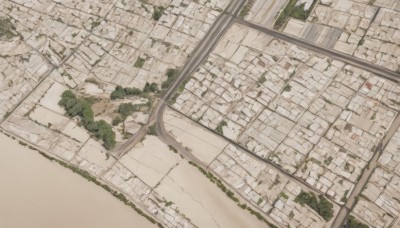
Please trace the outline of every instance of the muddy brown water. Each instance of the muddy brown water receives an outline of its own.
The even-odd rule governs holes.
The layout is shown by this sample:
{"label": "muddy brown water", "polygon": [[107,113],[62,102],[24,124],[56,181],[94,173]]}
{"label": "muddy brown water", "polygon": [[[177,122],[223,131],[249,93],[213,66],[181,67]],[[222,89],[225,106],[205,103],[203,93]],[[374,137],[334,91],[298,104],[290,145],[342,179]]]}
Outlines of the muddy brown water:
{"label": "muddy brown water", "polygon": [[49,161],[37,152],[22,146],[17,142],[0,133],[0,178],[1,182],[0,191],[0,227],[9,228],[22,228],[26,227],[33,228],[82,228],[103,228],[155,228],[155,226],[101,188],[54,162]]}

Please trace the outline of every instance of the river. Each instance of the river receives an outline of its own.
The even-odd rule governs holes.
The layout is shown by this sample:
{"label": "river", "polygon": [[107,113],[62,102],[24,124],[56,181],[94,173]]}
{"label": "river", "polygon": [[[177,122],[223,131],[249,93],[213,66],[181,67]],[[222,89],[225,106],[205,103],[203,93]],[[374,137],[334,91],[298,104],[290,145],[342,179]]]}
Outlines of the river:
{"label": "river", "polygon": [[21,145],[16,141],[0,133],[0,178],[1,182],[0,193],[0,227],[9,228],[22,228],[26,227],[35,228],[84,228],[111,228],[156,228],[150,222],[125,205],[106,191],[69,170],[41,156],[37,151],[33,151]]}

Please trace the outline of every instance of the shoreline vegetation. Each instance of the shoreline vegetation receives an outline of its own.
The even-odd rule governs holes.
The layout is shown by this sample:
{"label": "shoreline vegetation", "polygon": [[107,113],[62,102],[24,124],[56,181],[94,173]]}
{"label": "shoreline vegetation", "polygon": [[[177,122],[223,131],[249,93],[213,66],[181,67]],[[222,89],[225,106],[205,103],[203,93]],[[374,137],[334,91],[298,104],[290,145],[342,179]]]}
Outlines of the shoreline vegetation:
{"label": "shoreline vegetation", "polygon": [[122,193],[114,189],[100,181],[95,177],[88,172],[68,163],[58,159],[55,157],[21,140],[20,140],[6,132],[0,129],[0,133],[17,141],[21,145],[27,147],[31,150],[36,151],[41,155],[46,158],[52,162],[56,162],[63,167],[69,169],[74,173],[79,175],[88,181],[93,183],[102,188],[108,192],[113,196],[118,199],[126,205],[132,208],[137,213],[145,218],[153,224],[156,224],[160,228],[164,228],[164,226],[154,218],[145,212],[133,203]]}

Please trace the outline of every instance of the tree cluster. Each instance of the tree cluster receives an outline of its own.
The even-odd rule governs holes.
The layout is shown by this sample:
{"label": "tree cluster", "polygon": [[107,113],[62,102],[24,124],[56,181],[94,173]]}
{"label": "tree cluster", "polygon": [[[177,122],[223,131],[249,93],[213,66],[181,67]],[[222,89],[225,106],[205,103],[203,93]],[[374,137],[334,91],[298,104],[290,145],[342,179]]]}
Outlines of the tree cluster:
{"label": "tree cluster", "polygon": [[319,195],[318,197],[313,193],[312,192],[308,193],[308,192],[301,191],[301,193],[295,198],[295,202],[299,203],[303,206],[305,204],[307,205],[315,211],[323,218],[327,221],[329,221],[333,216],[333,206],[323,195]]}
{"label": "tree cluster", "polygon": [[146,83],[144,88],[143,91],[137,88],[132,87],[128,87],[124,88],[121,86],[117,86],[114,91],[110,94],[110,99],[112,100],[119,99],[123,99],[127,97],[136,96],[143,96],[147,94],[148,93],[153,93],[158,92],[158,87],[156,83]]}
{"label": "tree cluster", "polygon": [[129,116],[134,112],[139,111],[140,107],[139,105],[134,105],[131,103],[122,103],[124,104],[120,104],[118,109],[118,113],[121,114],[122,118],[125,119]]}
{"label": "tree cluster", "polygon": [[117,86],[113,92],[112,92],[110,96],[111,100],[120,99],[124,99],[125,97],[134,96],[138,96],[142,94],[143,93],[140,89],[131,87],[133,88],[128,87],[124,88],[121,86]]}
{"label": "tree cluster", "polygon": [[94,136],[98,139],[102,140],[104,144],[103,144],[106,149],[112,149],[116,143],[115,138],[115,134],[112,129],[110,125],[103,120],[98,121],[94,121],[94,114],[89,101],[84,99],[77,98],[73,92],[69,90],[64,91],[58,104],[64,108],[69,116],[72,117],[78,116],[81,117],[81,122],[86,129]]}
{"label": "tree cluster", "polygon": [[143,91],[144,93],[148,93],[152,92],[153,93],[158,92],[158,87],[156,83],[146,83],[144,88]]}
{"label": "tree cluster", "polygon": [[344,226],[342,227],[347,228],[368,228],[369,226],[365,224],[364,224],[357,220],[354,216],[350,215],[347,220]]}

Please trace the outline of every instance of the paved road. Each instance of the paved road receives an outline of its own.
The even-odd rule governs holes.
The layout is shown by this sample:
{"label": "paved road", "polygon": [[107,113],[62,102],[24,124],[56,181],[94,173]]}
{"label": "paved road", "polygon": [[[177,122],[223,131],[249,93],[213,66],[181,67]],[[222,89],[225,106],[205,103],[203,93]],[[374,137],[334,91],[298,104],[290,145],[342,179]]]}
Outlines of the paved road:
{"label": "paved road", "polygon": [[[276,38],[286,41],[313,52],[322,54],[326,56],[330,57],[369,71],[380,76],[393,81],[400,82],[400,74],[398,73],[362,60],[350,55],[345,54],[334,50],[328,49],[309,43],[306,41],[257,25],[240,19],[236,19],[236,22],[258,30]],[[363,188],[369,179],[377,164],[377,161],[379,157],[379,153],[387,144],[400,125],[400,114],[395,120],[382,142],[371,160],[369,164],[369,168],[364,171],[348,199],[346,203],[341,209],[332,226],[334,228],[340,228],[352,208],[354,206],[356,197],[360,194]]]}
{"label": "paved road", "polygon": [[[236,16],[246,1],[243,0],[234,0],[220,16],[213,25],[207,34],[194,51],[191,57],[181,70],[177,78],[168,89],[151,112],[148,122],[130,139],[122,145],[116,148],[113,152],[116,157],[120,157],[130,150],[133,146],[143,138],[147,132],[147,127],[155,123],[157,135],[163,142],[174,147],[188,160],[199,162],[198,160],[170,135],[165,131],[163,120],[163,115],[167,105],[166,103],[175,92],[185,79],[189,77],[193,72],[204,61],[215,46],[221,37],[233,22],[236,22],[258,30],[276,38],[286,41],[313,52],[322,54],[332,58],[355,66],[369,71],[375,74],[393,81],[399,82],[400,78],[399,74],[390,70],[377,66],[352,56],[318,46],[288,35],[236,18]],[[366,169],[349,198],[346,204],[339,213],[334,222],[333,227],[340,227],[349,212],[347,208],[351,208],[355,201],[355,197],[359,194],[365,184],[368,180],[376,164],[378,157],[379,157],[377,152],[370,163],[370,169]],[[383,141],[383,148],[391,137],[393,129],[397,129],[400,124],[400,118],[399,115]]]}
{"label": "paved road", "polygon": [[[375,74],[391,80],[399,82],[400,80],[400,75],[397,73],[361,60],[355,57],[331,50],[323,48],[278,32],[238,19],[234,19],[238,22],[266,33],[279,39],[286,41],[314,52],[323,54],[330,57],[347,63],[369,71]],[[215,44],[206,49],[197,57],[193,59],[186,65],[178,79],[175,82],[173,86],[171,86],[166,94],[159,104],[157,115],[157,135],[166,143],[175,147],[188,159],[196,161],[198,160],[189,153],[172,137],[165,131],[163,120],[163,115],[166,105],[165,101],[168,101],[169,97],[175,92],[178,87],[203,60],[205,56],[207,56]],[[366,169],[359,181],[355,187],[346,204],[340,211],[334,222],[333,227],[340,227],[350,211],[346,208],[351,208],[355,201],[355,197],[359,195],[376,165],[377,160],[379,157],[379,153],[377,152],[369,164],[370,169]],[[400,124],[400,116],[398,116],[392,125],[382,143],[382,148],[384,148],[389,140]],[[228,23],[232,23],[230,19]]]}
{"label": "paved road", "polygon": [[166,105],[166,103],[169,99],[176,91],[181,83],[206,59],[219,40],[225,32],[231,25],[245,3],[245,0],[233,0],[224,11],[217,19],[205,36],[198,44],[187,63],[182,68],[177,78],[166,91],[161,99],[159,99],[157,104],[151,112],[149,119],[145,125],[141,127],[141,129],[126,142],[112,150],[111,153],[114,157],[119,158],[125,154],[141,140],[146,135],[148,127],[155,123],[157,127],[157,134],[161,140],[179,150],[187,159],[196,161],[197,159],[189,153],[172,137],[165,131],[163,120],[163,115]]}
{"label": "paved road", "polygon": [[312,52],[319,53],[332,58],[355,66],[369,71],[375,74],[385,78],[393,81],[400,82],[400,74],[398,73],[362,60],[353,56],[346,54],[333,50],[324,48],[320,46],[315,45],[304,40],[267,28],[261,26],[241,19],[236,18],[235,21],[239,23],[249,27],[260,31],[275,38],[283,40],[303,48]]}
{"label": "paved road", "polygon": [[187,159],[192,161],[199,162],[197,158],[190,153],[170,135],[166,132],[163,121],[163,115],[167,105],[166,103],[169,99],[176,91],[181,83],[193,73],[206,59],[217,43],[218,41],[223,35],[233,22],[235,17],[237,16],[246,1],[244,0],[233,0],[224,12],[217,20],[204,38],[195,50],[191,58],[181,71],[178,77],[168,89],[168,90],[160,101],[157,108],[157,134],[165,143],[174,147]]}
{"label": "paved road", "polygon": [[399,128],[400,124],[400,115],[399,113],[380,144],[376,150],[374,155],[370,162],[369,161],[368,169],[365,169],[360,179],[357,183],[355,187],[349,197],[345,205],[341,209],[336,217],[334,222],[331,228],[337,228],[341,227],[350,211],[356,203],[356,198],[362,191],[362,190],[367,183],[370,177],[375,169],[377,165],[377,160],[379,159],[380,153],[386,146],[392,137],[396,132]]}

